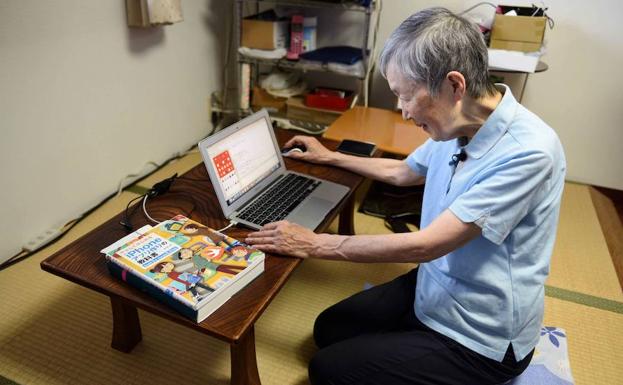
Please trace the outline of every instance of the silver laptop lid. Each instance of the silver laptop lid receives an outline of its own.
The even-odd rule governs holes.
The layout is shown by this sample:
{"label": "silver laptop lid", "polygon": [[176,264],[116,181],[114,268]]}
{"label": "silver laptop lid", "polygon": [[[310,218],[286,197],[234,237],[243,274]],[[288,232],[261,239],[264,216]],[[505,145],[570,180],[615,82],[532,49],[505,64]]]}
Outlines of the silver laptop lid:
{"label": "silver laptop lid", "polygon": [[200,141],[198,146],[224,215],[228,218],[243,205],[285,171],[285,165],[267,111],[263,109],[242,120]]}

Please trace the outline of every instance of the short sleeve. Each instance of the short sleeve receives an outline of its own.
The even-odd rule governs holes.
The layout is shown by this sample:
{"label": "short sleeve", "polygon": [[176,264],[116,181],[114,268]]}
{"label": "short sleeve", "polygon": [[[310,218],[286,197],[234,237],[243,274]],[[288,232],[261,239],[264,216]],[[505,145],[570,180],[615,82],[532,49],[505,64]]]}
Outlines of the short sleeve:
{"label": "short sleeve", "polygon": [[408,166],[415,172],[420,175],[425,177],[428,169],[433,151],[434,143],[435,143],[432,139],[428,139],[425,143],[420,146],[407,157],[406,161]]}
{"label": "short sleeve", "polygon": [[551,158],[541,152],[532,152],[519,155],[501,164],[495,165],[484,172],[470,188],[454,200],[449,209],[463,222],[477,224],[482,230],[482,236],[494,243],[500,245],[521,220],[545,197],[549,187],[553,166]]}

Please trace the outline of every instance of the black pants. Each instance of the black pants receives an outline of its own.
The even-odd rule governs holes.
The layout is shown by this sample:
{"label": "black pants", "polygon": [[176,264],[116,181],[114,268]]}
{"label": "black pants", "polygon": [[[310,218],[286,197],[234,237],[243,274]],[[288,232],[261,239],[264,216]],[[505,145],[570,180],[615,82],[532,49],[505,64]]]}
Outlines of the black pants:
{"label": "black pants", "polygon": [[318,316],[314,328],[314,338],[319,350],[309,364],[309,378],[313,385],[354,384],[358,385],[439,384],[476,385],[501,384],[519,375],[529,364],[532,353],[519,362],[515,361],[511,345],[502,362],[497,362],[472,351],[449,338],[428,328],[416,318],[413,308],[418,269],[414,270],[392,281],[356,294],[327,309]]}

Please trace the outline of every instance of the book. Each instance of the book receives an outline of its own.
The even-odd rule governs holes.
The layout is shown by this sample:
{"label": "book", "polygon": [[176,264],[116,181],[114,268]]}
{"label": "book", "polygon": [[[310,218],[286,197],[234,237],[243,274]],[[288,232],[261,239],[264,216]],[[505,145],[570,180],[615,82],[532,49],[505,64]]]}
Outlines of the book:
{"label": "book", "polygon": [[107,267],[111,275],[122,280],[173,308],[183,315],[197,322],[201,322],[227,301],[231,297],[264,271],[264,253],[245,244],[179,214],[171,219],[160,223],[154,227],[147,225],[110,245],[100,251],[105,255]]}

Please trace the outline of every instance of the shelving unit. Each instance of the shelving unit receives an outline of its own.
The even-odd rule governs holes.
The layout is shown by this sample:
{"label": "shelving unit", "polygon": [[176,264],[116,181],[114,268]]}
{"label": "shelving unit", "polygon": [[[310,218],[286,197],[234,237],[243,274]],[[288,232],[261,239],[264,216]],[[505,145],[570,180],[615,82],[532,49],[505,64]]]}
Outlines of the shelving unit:
{"label": "shelving unit", "polygon": [[[236,98],[236,111],[238,116],[242,117],[252,113],[251,108],[241,108],[241,94],[245,88],[243,81],[242,71],[243,65],[250,65],[250,75],[248,88],[252,89],[258,82],[262,70],[270,69],[276,67],[288,71],[300,71],[305,74],[309,72],[333,74],[337,76],[355,79],[358,83],[358,89],[359,99],[366,103],[368,90],[370,66],[369,55],[372,51],[375,35],[370,43],[371,31],[371,20],[377,9],[377,0],[371,1],[369,6],[363,6],[353,1],[331,2],[326,2],[314,0],[235,0],[234,17],[234,30],[232,36],[232,47],[235,51],[236,62],[238,66],[238,94]],[[244,6],[255,5],[255,10],[259,13],[261,5],[267,5],[275,7],[288,7],[304,9],[311,8],[334,10],[336,12],[356,12],[363,13],[361,48],[362,52],[362,70],[355,73],[349,73],[332,69],[328,64],[320,65],[303,61],[291,61],[284,58],[280,59],[261,59],[244,56],[238,52],[242,35],[242,20],[244,16]],[[284,128],[297,129],[310,133],[322,133],[328,125],[315,122],[289,119],[285,114],[271,113],[271,116],[277,124]],[[372,33],[377,32],[374,27]]]}
{"label": "shelving unit", "polygon": [[260,59],[247,57],[238,53],[238,62],[251,64],[255,66],[260,65],[277,66],[284,69],[307,71],[328,72],[337,74],[342,76],[353,77],[362,80],[365,78],[365,72],[368,70],[364,64],[364,73],[360,74],[350,74],[337,71],[330,69],[326,64],[320,67],[314,65],[310,65],[303,62],[296,61],[292,61],[285,59]]}

